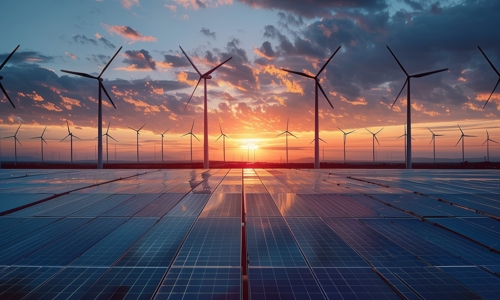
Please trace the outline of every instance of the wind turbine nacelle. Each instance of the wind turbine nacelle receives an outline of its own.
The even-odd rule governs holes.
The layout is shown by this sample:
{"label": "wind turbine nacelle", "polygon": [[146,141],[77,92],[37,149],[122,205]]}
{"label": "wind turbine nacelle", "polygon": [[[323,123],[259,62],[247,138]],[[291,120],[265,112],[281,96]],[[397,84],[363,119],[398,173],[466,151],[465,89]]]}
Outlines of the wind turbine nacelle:
{"label": "wind turbine nacelle", "polygon": [[205,79],[212,79],[212,76],[211,75],[207,75],[202,77]]}

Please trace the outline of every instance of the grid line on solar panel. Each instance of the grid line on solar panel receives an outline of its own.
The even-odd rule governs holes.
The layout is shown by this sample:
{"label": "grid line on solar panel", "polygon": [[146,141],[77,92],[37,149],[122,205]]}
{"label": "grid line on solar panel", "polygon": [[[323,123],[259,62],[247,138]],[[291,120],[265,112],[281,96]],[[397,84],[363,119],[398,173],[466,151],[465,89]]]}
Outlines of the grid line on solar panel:
{"label": "grid line on solar panel", "polygon": [[360,220],[378,232],[416,256],[426,261],[433,266],[458,266],[471,265],[471,263],[460,257],[419,236],[415,236],[412,232],[407,230],[393,221],[384,219],[365,219]]}
{"label": "grid line on solar panel", "polygon": [[479,218],[459,218],[465,221],[481,227],[495,232],[499,234],[500,234],[500,222],[497,220],[492,219],[487,217],[483,217]]}
{"label": "grid line on solar panel", "polygon": [[19,219],[24,221],[17,223],[9,228],[0,231],[0,246],[7,244],[23,236],[46,226],[58,220],[58,218],[25,218]]}
{"label": "grid line on solar panel", "polygon": [[[59,206],[49,210],[44,211],[40,213],[36,214],[36,216],[58,216],[62,217],[67,216],[71,214],[87,207],[95,203],[97,203],[109,196],[105,194],[89,194],[84,197],[80,197],[76,200]],[[76,196],[76,194],[68,194],[71,195]]]}
{"label": "grid line on solar panel", "polygon": [[414,217],[393,207],[385,204],[368,196],[364,195],[350,195],[353,199],[362,205],[371,209],[377,213],[380,216],[385,217],[412,218]]}
{"label": "grid line on solar panel", "polygon": [[169,211],[164,217],[198,217],[201,212],[205,206],[210,197],[210,194],[188,194]]}
{"label": "grid line on solar panel", "polygon": [[247,244],[248,262],[249,266],[296,267],[308,267],[285,221],[281,218],[252,217],[248,219],[246,224]]}
{"label": "grid line on solar panel", "polygon": [[326,224],[320,218],[294,218],[286,217],[286,221],[308,262],[311,267],[367,267],[369,266],[365,260],[339,236]]}
{"label": "grid line on solar panel", "polygon": [[370,268],[313,268],[314,273],[318,279],[321,286],[329,299],[401,299],[399,295]]}
{"label": "grid line on solar panel", "polygon": [[171,263],[175,255],[196,218],[192,217],[175,218],[171,217],[164,217],[159,221],[144,235],[131,246],[114,265],[123,267],[127,266],[132,267],[168,267]]}
{"label": "grid line on solar panel", "polygon": [[199,217],[200,218],[213,217],[217,218],[224,217],[237,217],[241,216],[242,193],[225,193],[223,194],[213,194],[205,206]]}
{"label": "grid line on solar panel", "polygon": [[160,196],[159,194],[137,194],[122,203],[118,206],[101,215],[103,216],[133,216],[152,202]]}
{"label": "grid line on solar panel", "polygon": [[343,209],[343,208],[336,205],[331,201],[323,196],[323,194],[298,194],[298,196],[306,202],[315,212],[318,216],[323,217],[350,217],[352,216]]}
{"label": "grid line on solar panel", "polygon": [[27,218],[8,217],[3,216],[1,217],[0,218],[0,229],[2,229],[7,228],[23,221],[27,219]]}
{"label": "grid line on solar panel", "polygon": [[169,194],[164,194],[159,197],[152,202],[136,214],[135,213],[134,217],[162,217],[170,211],[186,194],[174,193],[167,193]]}
{"label": "grid line on solar panel", "polygon": [[[433,197],[455,205],[458,205],[487,214],[499,217],[500,215],[500,203],[492,199],[485,198],[475,194],[467,195],[469,194],[442,194],[430,193],[429,195]],[[500,197],[500,196],[496,195],[496,197]]]}
{"label": "grid line on solar panel", "polygon": [[133,218],[123,224],[89,249],[70,263],[69,266],[110,266],[124,254],[128,248],[148,230],[153,226],[156,221],[155,219]]}
{"label": "grid line on solar panel", "polygon": [[314,277],[309,268],[265,268],[249,267],[249,277],[248,275],[250,295],[252,299],[309,299],[313,300],[320,299],[326,299],[320,287]]}
{"label": "grid line on solar panel", "polygon": [[385,279],[383,280],[389,283],[391,286],[401,294],[403,299],[414,300],[422,300],[423,298],[413,289],[409,286],[398,276],[392,273],[386,268],[377,268],[373,270]]}
{"label": "grid line on solar panel", "polygon": [[75,219],[71,218],[62,219],[42,228],[41,229],[26,235],[21,239],[0,247],[0,265],[10,265],[51,243],[73,231],[85,223],[90,221],[90,219],[80,218]]}
{"label": "grid line on solar panel", "polygon": [[126,221],[126,219],[120,218],[99,218],[91,221],[76,229],[71,233],[57,240],[26,257],[16,264],[38,266],[64,266],[66,265],[94,245]]}
{"label": "grid line on solar panel", "polygon": [[331,202],[333,206],[337,206],[348,213],[351,217],[360,218],[364,218],[379,217],[379,215],[375,212],[369,208],[360,204],[354,200],[351,196],[347,195],[331,194],[322,194],[321,196],[327,199]]}
{"label": "grid line on solar panel", "polygon": [[69,216],[76,217],[96,217],[101,215],[124,202],[128,199],[134,195],[128,194],[114,194],[116,195],[111,195],[100,201],[83,209],[72,214]]}
{"label": "grid line on solar panel", "polygon": [[12,193],[0,192],[0,199],[3,199],[0,202],[0,216],[6,215],[20,209],[20,207],[25,206],[34,205],[33,203],[40,201],[53,196],[54,194],[45,193],[47,194],[37,193],[26,194],[22,193]]}
{"label": "grid line on solar panel", "polygon": [[78,200],[86,197],[86,195],[70,194],[66,194],[68,195],[63,195],[49,200],[23,209],[9,214],[11,216],[24,216],[24,217],[37,215],[49,210],[51,210],[62,205],[66,205],[67,204]]}
{"label": "grid line on solar panel", "polygon": [[317,217],[317,214],[297,195],[293,193],[280,193],[276,194],[271,194],[271,195],[277,206],[280,212],[284,216],[293,216],[297,217],[301,216],[312,217]]}
{"label": "grid line on solar panel", "polygon": [[245,192],[245,209],[247,217],[256,217],[263,216],[261,217],[268,216],[281,217],[281,214],[272,198],[269,194],[265,193],[247,194]]}
{"label": "grid line on solar panel", "polygon": [[500,292],[500,278],[488,272],[476,267],[440,267],[439,269],[443,271],[454,278],[485,299],[498,299]]}
{"label": "grid line on solar panel", "polygon": [[198,218],[187,237],[173,264],[175,266],[241,266],[241,218]]}
{"label": "grid line on solar panel", "polygon": [[214,299],[239,300],[241,296],[241,268],[174,268],[170,268],[156,294],[154,299]]}
{"label": "grid line on solar panel", "polygon": [[413,255],[371,228],[357,220],[353,219],[337,219],[325,219],[326,223],[345,241],[363,257],[375,267],[402,267],[423,266],[426,264]]}
{"label": "grid line on solar panel", "polygon": [[50,267],[10,267],[0,270],[0,299],[20,299],[40,285],[60,270],[60,268]]}

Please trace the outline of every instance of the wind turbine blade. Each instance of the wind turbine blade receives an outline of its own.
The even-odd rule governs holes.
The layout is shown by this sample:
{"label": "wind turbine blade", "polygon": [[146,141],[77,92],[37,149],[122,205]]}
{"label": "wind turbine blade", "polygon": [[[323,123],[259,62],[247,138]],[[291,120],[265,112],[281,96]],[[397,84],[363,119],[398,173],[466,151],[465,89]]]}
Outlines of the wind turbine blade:
{"label": "wind turbine blade", "polygon": [[184,110],[186,109],[195,92],[202,78],[203,77],[200,77],[195,87],[195,88],[192,93],[189,99],[184,108]]}
{"label": "wind turbine blade", "polygon": [[463,136],[461,136],[457,142],[455,146],[459,144],[458,143],[462,140]]}
{"label": "wind turbine blade", "polygon": [[190,132],[182,135],[180,136],[183,137],[190,134]]}
{"label": "wind turbine blade", "polygon": [[231,57],[229,58],[215,67],[210,70],[204,74],[202,75],[206,76],[209,75],[221,66],[231,59],[233,58]]}
{"label": "wind turbine blade", "polygon": [[351,131],[346,133],[347,136],[349,134],[355,132],[355,130],[353,130]]}
{"label": "wind turbine blade", "polygon": [[32,139],[37,139],[42,137],[31,137],[33,138],[29,138]]}
{"label": "wind turbine blade", "polygon": [[375,134],[366,128],[364,129],[366,130],[373,135]]}
{"label": "wind turbine blade", "polygon": [[435,138],[435,136],[433,135],[430,141],[429,146]]}
{"label": "wind turbine blade", "polygon": [[287,118],[287,122],[286,131],[288,131],[289,119],[290,118]]}
{"label": "wind turbine blade", "polygon": [[109,138],[110,138],[117,142],[118,142],[116,139],[109,135],[108,134]]}
{"label": "wind turbine blade", "polygon": [[107,130],[106,131],[106,136],[108,134],[110,126],[110,122],[108,122]]}
{"label": "wind turbine blade", "polygon": [[13,107],[14,109],[15,107],[15,105],[14,104],[8,95],[2,84],[0,82],[0,88]]}
{"label": "wind turbine blade", "polygon": [[488,140],[489,138],[489,134],[487,129],[486,128],[487,138]]}
{"label": "wind turbine blade", "polygon": [[194,137],[200,142],[200,141],[196,136],[196,135],[192,133],[190,134]]}
{"label": "wind turbine blade", "polygon": [[419,78],[427,76],[433,74],[445,71],[449,70],[448,69],[447,67],[446,69],[442,69],[434,71],[427,72],[414,75],[410,76],[414,78]]}
{"label": "wind turbine blade", "polygon": [[500,76],[500,73],[498,71],[486,55],[480,47],[478,46],[479,49],[483,55],[487,60],[492,68],[493,68],[497,75]]}
{"label": "wind turbine blade", "polygon": [[320,90],[323,94],[330,105],[333,110],[334,108],[332,104],[328,98],[326,94],[320,84],[318,80],[316,78],[316,82],[318,86],[320,89]]}
{"label": "wind turbine blade", "polygon": [[116,109],[116,106],[112,100],[109,94],[105,88],[101,81],[99,81],[99,84],[102,89],[105,93],[108,98],[108,99],[115,109]]}
{"label": "wind turbine blade", "polygon": [[395,100],[391,106],[391,108],[393,107],[401,94],[405,87],[408,82],[409,79],[407,78],[402,88],[398,94],[398,95]]}
{"label": "wind turbine blade", "polygon": [[71,134],[69,127],[69,123],[67,119],[67,124],[68,134]]}
{"label": "wind turbine blade", "polygon": [[318,139],[321,141],[322,141],[327,144],[328,143],[321,138]]}
{"label": "wind turbine blade", "polygon": [[194,121],[193,119],[192,127],[190,132],[192,133],[194,126],[195,119]]}
{"label": "wind turbine blade", "polygon": [[315,139],[314,139],[308,144],[312,144],[313,143]]}
{"label": "wind turbine blade", "polygon": [[181,50],[186,57],[190,63],[200,76],[202,76],[201,72],[200,72],[194,64],[189,57],[182,48],[183,47],[179,46]]}
{"label": "wind turbine blade", "polygon": [[223,134],[220,123],[219,124],[221,135],[223,135]]}
{"label": "wind turbine blade", "polygon": [[129,128],[135,131],[137,131],[137,130],[129,126],[126,126]]}
{"label": "wind turbine blade", "polygon": [[295,74],[306,77],[313,79],[314,79],[316,78],[308,74],[301,72],[294,71],[286,69],[281,68],[283,69],[280,70]]}
{"label": "wind turbine blade", "polygon": [[40,138],[43,138],[43,136],[46,130],[47,127],[47,125],[44,129]]}
{"label": "wind turbine blade", "polygon": [[498,144],[498,142],[493,140],[489,139],[490,141]]}
{"label": "wind turbine blade", "polygon": [[343,130],[338,127],[337,128],[344,134],[346,134]]}
{"label": "wind turbine blade", "polygon": [[433,131],[428,127],[426,128],[434,135]]}
{"label": "wind turbine blade", "polygon": [[297,139],[299,138],[297,137],[293,134],[289,132],[289,134]]}
{"label": "wind turbine blade", "polygon": [[464,135],[464,137],[478,137],[476,136],[468,135]]}
{"label": "wind turbine blade", "polygon": [[484,145],[488,140],[488,139],[484,141],[481,145]]}
{"label": "wind turbine blade", "polygon": [[20,124],[14,135],[15,136],[16,136],[22,124]]}
{"label": "wind turbine blade", "polygon": [[406,136],[406,134],[404,134],[398,137],[396,138],[398,139],[402,137]]}
{"label": "wind turbine blade", "polygon": [[169,129],[168,127],[161,135],[163,136]]}
{"label": "wind turbine blade", "polygon": [[375,133],[375,135],[376,135],[384,129],[384,128],[383,126],[380,130]]}
{"label": "wind turbine blade", "polygon": [[63,138],[60,142],[64,141],[69,135],[70,137],[69,133],[67,136]]}
{"label": "wind turbine blade", "polygon": [[80,76],[89,78],[94,79],[98,79],[98,77],[90,75],[85,73],[79,72],[70,71],[66,70],[61,70],[61,72],[63,72],[71,74]]}
{"label": "wind turbine blade", "polygon": [[433,135],[436,136],[443,136],[445,135],[435,134]]}
{"label": "wind turbine blade", "polygon": [[497,82],[492,92],[484,105],[483,108],[484,110],[484,108],[487,104],[491,98],[500,82],[500,77],[497,81]]}
{"label": "wind turbine blade", "polygon": [[75,138],[81,140],[80,138],[74,135],[71,135]]}
{"label": "wind turbine blade", "polygon": [[387,47],[388,49],[397,62],[400,67],[407,76],[408,78],[409,76],[409,75],[404,68],[395,55],[389,47],[388,45]]}
{"label": "wind turbine blade", "polygon": [[42,138],[42,140],[45,144],[49,145],[48,144],[45,139]]}
{"label": "wind turbine blade", "polygon": [[378,139],[375,134],[374,137],[380,147],[380,144]]}
{"label": "wind turbine blade", "polygon": [[340,50],[341,46],[340,45],[330,57],[327,61],[319,71],[316,76],[316,79],[320,74],[324,69],[325,69],[328,64],[339,50]]}
{"label": "wind turbine blade", "polygon": [[1,138],[4,139],[15,137],[13,136],[8,136],[6,137]]}
{"label": "wind turbine blade", "polygon": [[15,142],[16,140],[22,147],[22,145],[18,138],[17,137],[13,137],[15,138]]}
{"label": "wind turbine blade", "polygon": [[19,44],[4,61],[0,66],[0,70],[5,66],[8,61],[12,56],[18,49],[20,46]]}
{"label": "wind turbine blade", "polygon": [[288,132],[285,132],[287,131],[283,132],[277,135],[277,137],[278,137]]}
{"label": "wind turbine blade", "polygon": [[215,141],[216,143],[218,139],[219,141],[220,137],[224,136],[221,134]]}
{"label": "wind turbine blade", "polygon": [[108,67],[118,54],[122,48],[123,47],[120,47],[111,59],[106,65],[101,72],[98,77],[99,78],[101,77]]}
{"label": "wind turbine blade", "polygon": [[137,131],[139,132],[145,125],[147,123],[144,123]]}

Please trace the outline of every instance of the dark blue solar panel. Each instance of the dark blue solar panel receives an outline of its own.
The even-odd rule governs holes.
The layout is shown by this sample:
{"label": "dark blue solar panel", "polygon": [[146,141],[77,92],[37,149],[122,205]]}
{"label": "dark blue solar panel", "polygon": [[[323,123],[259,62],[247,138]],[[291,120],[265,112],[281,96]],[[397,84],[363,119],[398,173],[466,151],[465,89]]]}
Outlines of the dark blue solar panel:
{"label": "dark blue solar panel", "polygon": [[194,225],[174,262],[174,266],[241,266],[241,261],[240,257],[241,251],[241,218],[199,218]]}
{"label": "dark blue solar panel", "polygon": [[283,216],[291,216],[297,217],[304,216],[313,217],[317,217],[317,214],[310,208],[308,204],[297,195],[293,193],[280,193],[276,194],[272,194],[273,200],[275,201],[276,205]]}
{"label": "dark blue solar panel", "polygon": [[29,233],[37,230],[59,219],[56,218],[25,218],[16,220],[22,221],[9,228],[2,229],[0,232],[0,246],[4,245],[19,238],[24,236]]}
{"label": "dark blue solar panel", "polygon": [[103,216],[132,216],[134,215],[147,206],[157,198],[161,195],[158,194],[138,194],[120,204],[119,206],[112,209],[101,215]]}
{"label": "dark blue solar panel", "polygon": [[309,206],[313,209],[318,216],[325,217],[350,217],[350,214],[348,213],[338,205],[336,205],[330,201],[326,198],[319,194],[299,194],[299,197],[304,200],[307,204]]}
{"label": "dark blue solar panel", "polygon": [[275,218],[256,217],[254,218],[248,218],[246,227],[247,241],[247,246],[249,266],[271,266],[275,267],[282,266],[307,267],[306,263],[286,223],[281,217]]}
{"label": "dark blue solar panel", "polygon": [[359,203],[363,206],[370,208],[372,210],[378,215],[382,217],[397,217],[399,218],[404,217],[410,217],[412,216],[397,209],[380,202],[365,195],[350,195],[355,201]]}
{"label": "dark blue solar panel", "polygon": [[176,205],[185,194],[163,194],[143,209],[136,214],[135,217],[162,217]]}
{"label": "dark blue solar panel", "polygon": [[166,270],[165,268],[142,268],[138,267],[130,268],[125,268],[115,267],[110,270],[99,280],[95,283],[89,291],[85,294],[84,299],[151,299]]}
{"label": "dark blue solar panel", "polygon": [[86,197],[86,195],[78,194],[69,194],[67,195],[63,195],[59,197],[37,204],[23,209],[16,212],[11,213],[10,216],[34,216],[53,209],[62,205],[66,205],[67,204],[78,200]]}
{"label": "dark blue solar panel", "polygon": [[66,265],[91,247],[126,221],[126,219],[118,218],[99,218],[91,221],[78,228],[71,233],[52,243],[28,256],[17,264],[39,266],[64,266]]}
{"label": "dark blue solar panel", "polygon": [[20,299],[32,291],[53,275],[60,270],[60,268],[48,267],[9,267],[4,269],[0,270],[0,299]]}
{"label": "dark blue solar panel", "polygon": [[81,217],[96,217],[101,215],[124,202],[128,199],[134,195],[118,194],[116,195],[112,195],[106,198],[101,201],[74,213],[70,216]]}
{"label": "dark blue solar panel", "polygon": [[210,197],[210,194],[188,194],[167,213],[166,217],[196,217],[200,214],[207,202]]}
{"label": "dark blue solar panel", "polygon": [[468,222],[462,219],[455,218],[451,218],[441,219],[437,218],[435,219],[429,219],[429,220],[460,234],[466,236],[471,239],[490,247],[500,250],[500,236],[497,232],[493,231],[481,226],[475,225],[474,223]]}
{"label": "dark blue solar panel", "polygon": [[429,193],[434,197],[439,198],[452,203],[483,212],[496,216],[500,216],[500,204],[498,200],[499,197],[498,194],[492,194],[482,195],[477,193],[465,194],[457,194],[454,190],[451,194],[439,193]]}
{"label": "dark blue solar panel", "polygon": [[482,218],[464,218],[463,220],[488,229],[497,233],[500,234],[500,221],[496,220],[486,217]]}
{"label": "dark blue solar panel", "polygon": [[285,218],[310,266],[315,267],[368,267],[367,262],[360,256],[340,237],[325,223],[320,218]]}
{"label": "dark blue solar panel", "polygon": [[239,300],[241,292],[241,272],[240,268],[171,268],[168,272],[157,293],[155,299],[216,299]]}
{"label": "dark blue solar panel", "polygon": [[64,268],[53,277],[23,299],[42,300],[50,300],[81,299],[88,291],[95,282],[106,272],[107,268]]}
{"label": "dark blue solar panel", "polygon": [[390,272],[389,269],[385,268],[376,268],[378,269],[373,269],[377,272],[382,276],[383,276],[384,280],[389,284],[395,289],[405,298],[409,300],[420,300],[423,298],[420,296],[408,286],[405,282],[401,280],[401,278]]}
{"label": "dark blue solar panel", "polygon": [[314,273],[318,279],[321,286],[329,299],[401,299],[397,293],[377,274],[370,268],[313,268]]}
{"label": "dark blue solar panel", "polygon": [[376,267],[419,266],[423,266],[426,264],[413,255],[368,226],[355,219],[326,219],[327,224],[343,239],[361,255]]}
{"label": "dark blue solar panel", "polygon": [[71,266],[110,266],[125,253],[127,249],[143,235],[156,221],[155,219],[133,218],[123,224],[80,256],[70,263]]}
{"label": "dark blue solar panel", "polygon": [[168,267],[174,258],[176,252],[177,252],[190,228],[195,220],[195,218],[175,218],[165,217],[157,223],[126,252],[123,256],[116,264],[117,266],[140,267]]}
{"label": "dark blue solar panel", "polygon": [[104,194],[86,194],[88,195],[70,194],[73,195],[78,195],[80,196],[77,200],[69,202],[49,210],[47,210],[37,214],[37,216],[67,216],[85,208],[91,205],[100,201],[109,196],[110,195]]}
{"label": "dark blue solar panel", "polygon": [[31,194],[11,193],[0,193],[0,199],[2,199],[0,202],[0,212],[4,212],[15,208],[47,198],[54,195],[53,194],[49,194],[35,193]]}
{"label": "dark blue solar panel", "polygon": [[241,205],[242,201],[242,194],[236,193],[230,193],[218,194],[218,193],[212,195],[201,213],[199,218],[212,217],[218,218],[221,217],[241,217],[242,211]]}
{"label": "dark blue solar panel", "polygon": [[249,284],[250,294],[252,299],[309,299],[313,300],[322,299],[326,299],[309,268],[261,268],[253,267],[249,269]]}
{"label": "dark blue solar panel", "polygon": [[272,198],[269,194],[245,194],[245,209],[247,217],[256,217],[260,216],[267,217],[265,216],[274,217],[281,217],[281,214],[276,206],[276,205]]}
{"label": "dark blue solar panel", "polygon": [[497,266],[486,266],[486,270],[487,269],[493,273],[494,273],[499,276],[500,276],[500,265],[495,265]]}
{"label": "dark blue solar panel", "polygon": [[440,267],[440,269],[460,282],[479,295],[485,299],[498,299],[500,295],[500,277],[497,276],[489,272],[480,269],[476,267]]}
{"label": "dark blue solar panel", "polygon": [[347,212],[350,217],[360,218],[379,217],[379,214],[367,207],[361,204],[354,200],[351,196],[347,195],[329,194],[322,194],[321,196],[328,200],[331,203],[330,206],[335,207],[344,211]]}
{"label": "dark blue solar panel", "polygon": [[24,220],[26,220],[25,218],[21,218],[5,217],[0,217],[0,229],[8,228],[9,227],[15,224]]}

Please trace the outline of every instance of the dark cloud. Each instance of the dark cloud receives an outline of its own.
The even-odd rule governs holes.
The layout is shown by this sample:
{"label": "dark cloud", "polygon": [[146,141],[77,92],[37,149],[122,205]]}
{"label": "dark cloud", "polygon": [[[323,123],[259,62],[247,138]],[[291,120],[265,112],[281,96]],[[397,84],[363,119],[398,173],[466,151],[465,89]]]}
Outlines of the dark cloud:
{"label": "dark cloud", "polygon": [[[12,57],[10,58],[9,63],[44,63],[52,61],[55,57],[44,55],[36,51],[16,51]],[[11,52],[3,54],[0,54],[0,63],[4,63],[3,62],[11,53]]]}
{"label": "dark cloud", "polygon": [[86,57],[88,58],[85,58],[89,61],[94,62],[99,65],[106,65],[109,61],[111,58],[111,57],[106,55],[100,54],[92,54]]}
{"label": "dark cloud", "polygon": [[86,44],[92,44],[96,46],[98,45],[97,40],[96,40],[92,38],[88,38],[84,35],[77,35],[73,36],[73,41],[77,42],[75,43]]}
{"label": "dark cloud", "polygon": [[147,69],[156,70],[156,63],[152,57],[147,50],[142,49],[140,50],[128,50],[124,53],[126,57],[123,61],[124,63],[128,64],[131,68],[141,70]]}
{"label": "dark cloud", "polygon": [[164,56],[164,62],[172,65],[173,68],[189,66],[190,65],[187,59],[183,56],[173,55],[167,54],[165,55]]}
{"label": "dark cloud", "polygon": [[101,37],[100,36],[99,41],[101,41],[105,46],[106,47],[110,49],[116,49],[116,46],[108,40],[103,37]]}
{"label": "dark cloud", "polygon": [[209,37],[213,38],[215,41],[216,37],[216,33],[211,31],[208,29],[203,27],[200,31],[200,33],[201,33],[206,36]]}

